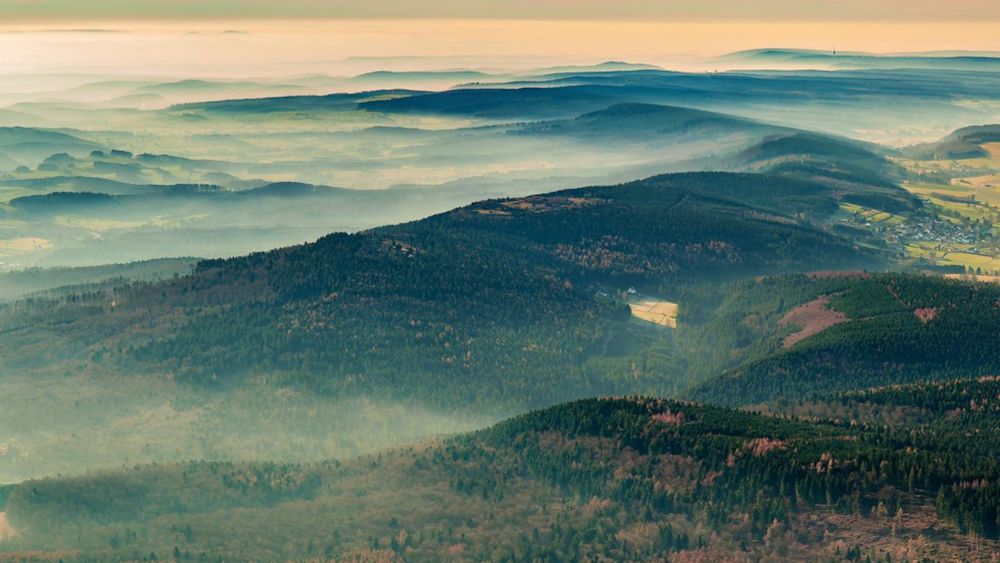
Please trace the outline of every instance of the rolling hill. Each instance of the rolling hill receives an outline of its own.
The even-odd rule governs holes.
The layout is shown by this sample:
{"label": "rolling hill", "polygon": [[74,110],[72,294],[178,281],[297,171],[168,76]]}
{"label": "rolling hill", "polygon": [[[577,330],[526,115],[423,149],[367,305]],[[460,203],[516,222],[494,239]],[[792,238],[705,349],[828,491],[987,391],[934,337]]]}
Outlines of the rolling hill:
{"label": "rolling hill", "polygon": [[913,139],[907,128],[916,119],[930,130],[950,131],[969,123],[982,122],[992,117],[990,113],[955,101],[962,97],[980,100],[996,100],[996,73],[932,68],[834,70],[746,71],[687,73],[651,69],[555,75],[501,84],[487,84],[362,103],[361,109],[390,114],[459,117],[500,121],[565,119],[620,103],[676,105],[743,116],[790,126],[875,141]]}
{"label": "rolling hill", "polygon": [[234,99],[175,105],[167,110],[173,112],[184,112],[193,111],[215,113],[253,114],[261,114],[287,112],[316,112],[354,110],[360,104],[373,100],[386,99],[423,93],[415,90],[396,90],[380,90],[358,93],[342,93],[321,95],[269,97],[248,99]]}
{"label": "rolling hill", "polygon": [[0,273],[0,300],[11,300],[50,291],[55,293],[72,294],[103,286],[121,285],[126,283],[155,281],[190,273],[198,260],[194,258],[176,258],[79,268],[30,269]]}
{"label": "rolling hill", "polygon": [[1000,143],[1000,125],[982,125],[967,127],[957,130],[937,142],[917,145],[908,149],[907,153],[914,158],[925,160],[961,160],[990,157],[991,155],[982,145],[989,143]]}
{"label": "rolling hill", "polygon": [[100,144],[61,131],[45,129],[18,127],[0,127],[0,154],[10,159],[8,165],[14,163],[21,165],[34,165],[48,156],[58,153],[69,153],[80,155],[102,148]]}
{"label": "rolling hill", "polygon": [[[716,315],[748,324],[735,332],[756,333],[755,350],[746,352],[743,362],[692,391],[690,397],[715,404],[745,405],[785,399],[796,400],[818,392],[845,391],[912,382],[994,374],[1000,369],[1000,358],[993,328],[1000,322],[1000,287],[920,275],[859,273],[855,275],[799,277],[748,283],[728,298],[733,307],[724,306]],[[772,295],[784,296],[779,305]]]}
{"label": "rolling hill", "polygon": [[629,144],[674,143],[685,136],[705,138],[737,134],[742,134],[752,138],[765,134],[776,134],[790,131],[783,128],[723,114],[681,107],[636,103],[620,103],[567,120],[543,121],[529,124],[515,131],[517,134],[541,136],[565,137],[584,142],[612,142]]}
{"label": "rolling hill", "polygon": [[814,269],[877,266],[887,258],[876,248],[863,248],[825,229],[823,221],[838,210],[839,189],[820,183],[750,174],[698,173],[662,176],[618,186],[575,189],[519,199],[491,200],[419,221],[352,234],[333,234],[311,244],[235,259],[202,262],[192,276],[113,295],[95,295],[72,307],[76,321],[51,323],[43,305],[4,317],[7,365],[45,366],[64,359],[53,345],[40,355],[32,341],[72,339],[77,361],[100,361],[106,370],[169,372],[181,380],[208,386],[263,376],[279,384],[340,396],[373,394],[440,405],[500,408],[541,405],[586,395],[676,388],[678,374],[660,374],[651,366],[624,378],[621,370],[642,345],[622,330],[628,311],[613,295],[632,286],[654,290],[675,284]]}
{"label": "rolling hill", "polygon": [[941,52],[882,54],[859,52],[843,52],[797,49],[768,48],[742,51],[725,55],[717,58],[721,63],[752,65],[764,68],[867,69],[936,69],[952,71],[960,70],[984,72],[994,71],[1000,67],[1000,53],[992,52]]}
{"label": "rolling hill", "polygon": [[[998,550],[996,462],[980,435],[996,432],[997,379],[953,381],[944,386],[911,386],[830,397],[808,406],[815,412],[863,410],[866,418],[798,420],[660,399],[587,399],[525,414],[483,430],[344,462],[332,460],[316,464],[203,462],[141,466],[85,476],[30,481],[6,489],[6,511],[16,535],[0,548],[12,556],[105,558],[340,559],[390,561],[460,559],[483,555],[502,560],[647,560],[665,556],[681,560],[814,560],[987,559]],[[908,415],[937,413],[937,422],[925,423]],[[870,422],[881,414],[890,422]]]}

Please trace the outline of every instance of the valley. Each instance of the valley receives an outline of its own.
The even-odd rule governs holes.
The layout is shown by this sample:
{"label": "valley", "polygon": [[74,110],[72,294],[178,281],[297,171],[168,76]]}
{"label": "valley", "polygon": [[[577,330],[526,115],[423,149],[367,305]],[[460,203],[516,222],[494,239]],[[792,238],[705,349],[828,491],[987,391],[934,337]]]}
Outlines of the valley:
{"label": "valley", "polygon": [[[980,558],[996,549],[996,540],[963,536],[966,531],[994,538],[996,496],[992,488],[951,487],[946,468],[932,469],[919,461],[931,456],[966,465],[969,479],[996,471],[985,448],[971,445],[966,430],[989,428],[995,408],[958,410],[956,425],[937,425],[930,416],[953,406],[929,393],[935,388],[906,386],[777,407],[825,415],[862,408],[864,413],[851,427],[837,422],[808,422],[655,399],[590,399],[530,413],[479,432],[426,443],[347,462],[330,461],[314,465],[226,463],[166,464],[65,480],[43,480],[13,491],[7,504],[16,525],[30,531],[44,522],[53,535],[47,538],[18,535],[10,545],[28,550],[68,541],[100,557],[153,552],[177,558],[270,556],[377,557],[384,559],[454,557],[486,552],[497,558],[580,557],[643,558],[659,554],[810,559],[868,557]],[[995,380],[964,380],[942,384],[951,395],[993,396]],[[966,494],[981,495],[985,512],[953,512]],[[872,421],[881,416],[895,417],[891,437]],[[285,525],[313,522],[294,536],[284,536]],[[116,498],[113,511],[91,501]],[[739,508],[720,510],[719,501]]]}
{"label": "valley", "polygon": [[672,70],[636,62],[454,68],[433,57],[345,60],[339,68],[387,65],[343,75],[267,69],[239,79],[154,71],[122,77],[96,67],[69,74],[0,76],[0,484],[0,561],[992,561],[1000,554],[1000,468],[996,456],[1000,417],[1000,149],[997,56],[852,53],[763,48],[702,59],[710,72]]}

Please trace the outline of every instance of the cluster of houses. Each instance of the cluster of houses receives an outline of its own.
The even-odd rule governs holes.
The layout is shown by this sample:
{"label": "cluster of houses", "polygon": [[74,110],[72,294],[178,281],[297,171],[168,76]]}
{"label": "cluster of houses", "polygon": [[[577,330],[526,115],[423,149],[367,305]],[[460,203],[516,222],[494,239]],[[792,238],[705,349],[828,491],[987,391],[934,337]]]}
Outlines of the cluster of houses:
{"label": "cluster of houses", "polygon": [[922,242],[945,244],[960,244],[974,245],[964,251],[976,254],[994,255],[998,240],[990,231],[977,223],[963,223],[953,222],[934,217],[921,217],[920,220],[908,220],[893,224],[886,222],[866,224],[872,231],[881,235],[890,244],[902,247],[908,244]]}

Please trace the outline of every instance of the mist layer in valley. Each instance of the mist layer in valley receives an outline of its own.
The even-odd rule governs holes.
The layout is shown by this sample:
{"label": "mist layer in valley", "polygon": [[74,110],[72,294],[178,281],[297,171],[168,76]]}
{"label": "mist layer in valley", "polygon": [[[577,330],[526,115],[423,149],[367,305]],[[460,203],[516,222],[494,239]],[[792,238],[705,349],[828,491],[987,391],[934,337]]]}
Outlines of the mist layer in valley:
{"label": "mist layer in valley", "polygon": [[[324,521],[315,535],[285,536],[303,525],[267,529],[268,558],[315,558],[367,553],[432,559],[444,552],[493,549],[497,558],[623,558],[695,550],[708,559],[733,550],[759,557],[853,557],[866,540],[897,553],[934,530],[950,557],[996,540],[995,465],[971,434],[996,432],[992,402],[966,405],[962,396],[995,397],[1000,290],[984,283],[1000,272],[999,137],[994,126],[1000,107],[996,57],[938,54],[879,56],[776,49],[742,52],[710,61],[739,71],[700,73],[619,62],[538,68],[482,66],[415,68],[412,59],[353,76],[263,74],[244,78],[159,74],[35,74],[0,96],[0,484],[0,505],[11,507],[14,551],[55,553],[74,546],[93,559],[162,555],[243,558],[256,554],[224,529],[232,520],[260,530],[266,522]],[[596,400],[591,397],[640,395],[675,399]]]}
{"label": "mist layer in valley", "polygon": [[252,79],[87,73],[26,75],[8,80],[11,93],[0,117],[0,269],[8,271],[36,267],[88,266],[182,256],[216,258],[302,243],[335,231],[351,232],[416,219],[483,199],[520,196],[583,185],[629,181],[661,173],[692,170],[757,171],[746,155],[765,140],[804,130],[887,145],[877,150],[889,155],[908,144],[933,141],[962,126],[995,120],[999,108],[990,58],[923,55],[885,57],[783,50],[742,52],[712,61],[722,68],[799,68],[795,70],[746,70],[715,73],[681,73],[634,63],[497,68],[489,67],[434,68],[435,61],[370,60],[364,64],[385,64],[384,70],[353,75],[258,76]]}

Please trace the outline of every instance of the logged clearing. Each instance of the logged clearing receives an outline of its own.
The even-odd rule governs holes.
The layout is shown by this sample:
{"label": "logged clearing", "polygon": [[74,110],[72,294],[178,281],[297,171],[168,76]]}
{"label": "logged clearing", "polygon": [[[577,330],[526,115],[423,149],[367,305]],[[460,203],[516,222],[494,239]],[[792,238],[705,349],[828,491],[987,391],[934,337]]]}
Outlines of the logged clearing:
{"label": "logged clearing", "polygon": [[644,299],[629,303],[632,316],[641,320],[676,329],[677,323],[678,304],[670,302],[648,299]]}
{"label": "logged clearing", "polygon": [[0,542],[15,535],[14,529],[10,525],[4,512],[0,512]]}
{"label": "logged clearing", "polygon": [[971,274],[947,274],[943,277],[947,279],[953,279],[965,281],[971,281],[987,283],[1000,283],[1000,276],[993,275]]}
{"label": "logged clearing", "polygon": [[578,208],[596,204],[601,201],[591,198],[547,196],[532,196],[525,198],[500,203],[503,207],[525,211],[536,212],[546,212],[564,209]]}
{"label": "logged clearing", "polygon": [[779,321],[780,325],[785,326],[789,325],[801,327],[799,331],[789,335],[783,340],[783,347],[788,348],[805,339],[821,332],[835,325],[849,320],[847,316],[843,313],[829,308],[830,296],[822,296],[814,300],[799,306],[786,313]]}

